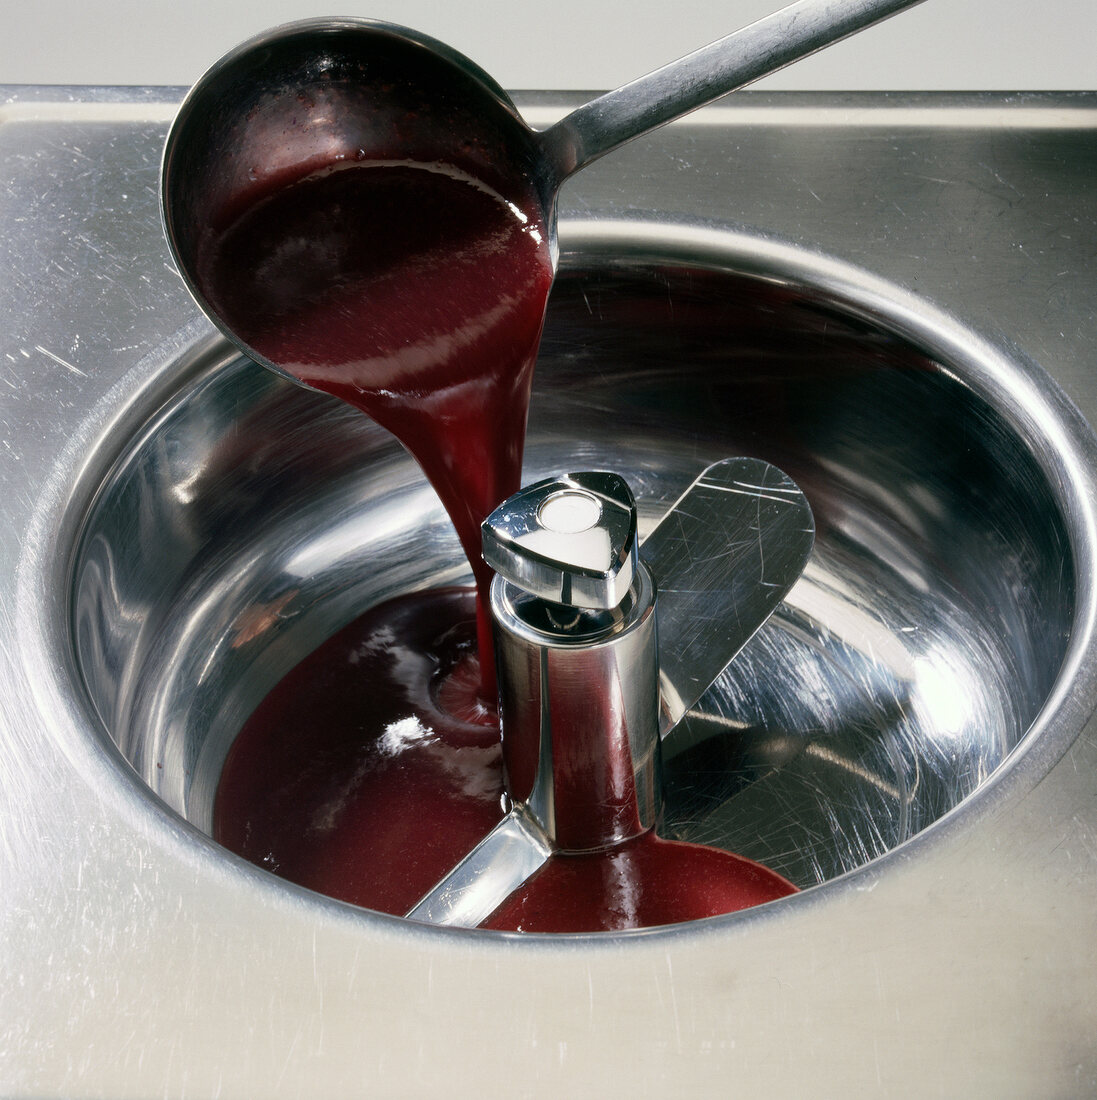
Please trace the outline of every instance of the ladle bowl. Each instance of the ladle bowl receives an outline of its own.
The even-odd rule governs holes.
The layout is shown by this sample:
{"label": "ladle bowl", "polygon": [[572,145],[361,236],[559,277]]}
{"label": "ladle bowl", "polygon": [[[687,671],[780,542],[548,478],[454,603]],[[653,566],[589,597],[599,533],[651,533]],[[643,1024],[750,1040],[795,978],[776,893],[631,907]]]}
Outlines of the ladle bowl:
{"label": "ladle bowl", "polygon": [[203,244],[276,189],[334,165],[401,162],[448,165],[483,183],[521,211],[538,203],[555,258],[556,195],[566,178],[629,140],[798,59],[915,4],[922,0],[849,0],[838,7],[828,0],[799,0],[776,13],[576,109],[543,132],[529,127],[503,89],[474,62],[428,35],[390,23],[365,19],[312,19],[275,28],[244,42],[217,61],[189,92],[167,137],[161,177],[161,207],[169,246],[191,293],[214,323],[250,357],[279,372],[283,368],[248,344],[208,296],[200,268]]}
{"label": "ladle bowl", "polygon": [[[240,213],[281,185],[335,163],[406,161],[455,165],[508,199],[524,201],[529,179],[543,179],[540,151],[505,92],[470,61],[431,38],[385,23],[362,20],[316,20],[277,29],[248,41],[220,60],[184,100],[167,142],[162,173],[162,208],[169,245],[192,294],[223,331],[252,357],[281,373],[283,369],[244,343],[207,299],[197,273],[202,242],[211,234],[221,231]],[[551,190],[541,191],[539,201],[551,204]]]}

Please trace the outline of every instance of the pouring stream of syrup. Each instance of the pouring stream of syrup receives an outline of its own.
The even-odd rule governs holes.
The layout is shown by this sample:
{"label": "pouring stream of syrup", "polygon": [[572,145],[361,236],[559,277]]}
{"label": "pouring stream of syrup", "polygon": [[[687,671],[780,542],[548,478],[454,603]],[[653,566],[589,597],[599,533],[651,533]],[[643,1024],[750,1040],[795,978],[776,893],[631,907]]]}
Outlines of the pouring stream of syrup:
{"label": "pouring stream of syrup", "polygon": [[393,433],[416,458],[452,520],[477,582],[482,699],[492,707],[496,695],[487,592],[492,573],[480,556],[480,525],[491,509],[518,490],[531,381],[553,269],[546,232],[532,192],[507,199],[477,179],[450,165],[343,159],[300,178],[270,179],[223,231],[205,238],[197,262],[198,279],[208,300],[240,338],[290,374],[353,405]]}

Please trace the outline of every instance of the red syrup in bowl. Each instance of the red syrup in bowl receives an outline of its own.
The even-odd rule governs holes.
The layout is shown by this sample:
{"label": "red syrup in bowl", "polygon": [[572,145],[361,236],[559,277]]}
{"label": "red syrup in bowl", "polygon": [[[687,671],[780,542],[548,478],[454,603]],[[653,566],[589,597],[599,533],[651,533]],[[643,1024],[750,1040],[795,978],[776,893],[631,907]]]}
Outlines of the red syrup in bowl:
{"label": "red syrup in bowl", "polygon": [[[302,177],[266,182],[205,238],[197,263],[199,284],[208,302],[246,344],[294,377],[353,404],[394,434],[419,462],[453,521],[477,581],[477,591],[452,589],[401,597],[374,608],[307,657],[272,691],[245,724],[226,761],[214,806],[214,835],[223,845],[287,879],[350,903],[403,915],[499,822],[506,806],[486,594],[491,574],[480,558],[480,522],[518,486],[531,379],[553,272],[546,228],[533,195],[511,202],[464,172],[441,165],[342,160]],[[486,927],[552,931],[592,931],[668,923],[727,912],[793,892],[795,888],[764,868],[716,850],[664,841],[650,834],[601,853],[555,856],[489,918]]]}
{"label": "red syrup in bowl", "polygon": [[[458,714],[478,681],[475,633],[475,595],[471,589],[451,588],[399,597],[376,607],[329,639],[275,686],[245,724],[226,761],[215,804],[214,835],[226,847],[286,879],[354,904],[402,916],[502,819],[505,796],[502,754],[495,714],[482,708]],[[788,895],[795,888],[766,867],[713,848],[665,840],[650,832],[599,852],[554,856],[481,925],[487,929],[532,932],[587,932],[646,927],[723,914]]]}
{"label": "red syrup in bowl", "polygon": [[[215,803],[214,836],[228,848],[287,879],[342,900],[389,913],[403,915],[496,825],[503,815],[504,784],[499,732],[494,712],[482,708],[457,716],[453,712],[474,696],[478,680],[474,592],[470,589],[444,589],[401,597],[374,608],[316,649],[272,690],[245,724],[226,760]],[[444,696],[457,687],[458,706]]]}

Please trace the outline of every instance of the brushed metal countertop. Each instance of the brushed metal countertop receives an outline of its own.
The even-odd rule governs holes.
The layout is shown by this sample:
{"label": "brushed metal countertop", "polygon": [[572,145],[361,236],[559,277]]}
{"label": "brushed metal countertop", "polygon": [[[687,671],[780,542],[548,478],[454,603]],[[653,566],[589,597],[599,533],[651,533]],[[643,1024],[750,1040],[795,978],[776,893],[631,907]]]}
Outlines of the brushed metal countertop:
{"label": "brushed metal countertop", "polygon": [[[517,940],[425,928],[323,900],[232,861],[138,786],[64,682],[74,673],[55,634],[72,531],[112,439],[125,439],[132,396],[164,385],[158,370],[182,348],[211,336],[168,258],[157,214],[159,152],[181,89],[0,88],[0,507],[0,991],[0,1093],[14,1096],[580,1095],[749,1094],[1077,1096],[1097,1088],[1097,667],[1069,668],[1047,719],[974,799],[887,857],[786,903],[669,931],[591,940]],[[959,95],[742,93],[620,150],[568,182],[561,199],[561,248],[582,237],[582,221],[635,220],[741,228],[853,265],[920,297],[996,346],[1043,367],[1090,424],[1097,424],[1097,93]],[[516,97],[527,119],[541,126],[579,98],[542,92]],[[1092,608],[1076,629],[1092,632]]]}

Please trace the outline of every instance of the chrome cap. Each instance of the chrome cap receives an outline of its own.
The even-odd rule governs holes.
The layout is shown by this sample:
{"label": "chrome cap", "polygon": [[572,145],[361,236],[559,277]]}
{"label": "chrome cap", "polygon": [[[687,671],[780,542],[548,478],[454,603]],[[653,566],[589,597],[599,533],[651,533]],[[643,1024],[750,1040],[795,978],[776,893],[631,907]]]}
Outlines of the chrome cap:
{"label": "chrome cap", "polygon": [[500,505],[482,524],[483,558],[499,575],[532,595],[566,606],[608,610],[620,606],[634,578],[638,548],[635,503],[630,488],[620,476],[606,472],[583,472],[547,479],[529,486]]}

